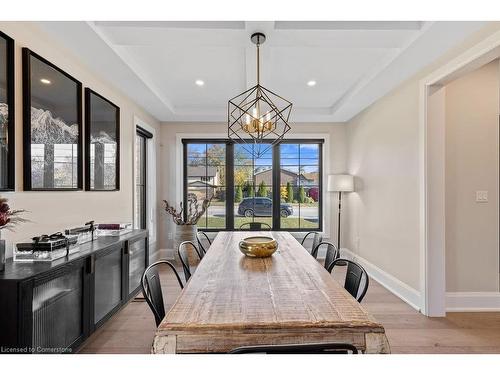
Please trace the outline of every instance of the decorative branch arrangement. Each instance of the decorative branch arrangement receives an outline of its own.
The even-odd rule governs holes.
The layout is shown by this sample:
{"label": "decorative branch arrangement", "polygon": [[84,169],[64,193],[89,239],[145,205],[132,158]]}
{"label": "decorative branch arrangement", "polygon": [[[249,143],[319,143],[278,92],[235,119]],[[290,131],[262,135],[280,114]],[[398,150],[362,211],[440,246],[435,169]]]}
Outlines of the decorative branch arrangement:
{"label": "decorative branch arrangement", "polygon": [[[213,194],[210,199],[204,199],[201,205],[195,195],[190,195],[188,198],[188,202],[187,207],[184,207],[183,202],[180,203],[180,208],[179,212],[175,207],[169,205],[168,201],[164,200],[163,201],[165,205],[165,211],[172,216],[174,223],[178,225],[196,225],[199,220],[203,215],[206,211],[210,204],[213,198]],[[183,220],[184,211],[186,211],[186,221]]]}
{"label": "decorative branch arrangement", "polygon": [[25,210],[12,210],[8,204],[8,199],[0,197],[0,230],[5,229],[13,230],[14,227],[18,224],[29,221],[21,217],[20,214],[26,212]]}

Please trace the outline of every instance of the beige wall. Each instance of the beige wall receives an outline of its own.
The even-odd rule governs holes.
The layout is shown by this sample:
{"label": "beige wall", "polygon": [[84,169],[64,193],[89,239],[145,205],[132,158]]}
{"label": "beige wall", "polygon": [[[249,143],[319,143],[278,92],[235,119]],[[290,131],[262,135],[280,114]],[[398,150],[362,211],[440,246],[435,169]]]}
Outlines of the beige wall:
{"label": "beige wall", "polygon": [[404,83],[348,122],[348,172],[356,176],[358,192],[348,194],[344,219],[348,225],[344,225],[344,246],[356,253],[384,271],[416,290],[420,290],[420,259],[419,152],[419,81],[436,69],[500,29],[500,23],[493,22]]}
{"label": "beige wall", "polygon": [[[499,204],[498,200],[499,162],[499,116],[500,103],[499,94],[499,60],[495,61],[446,85],[446,183],[446,287],[448,292],[486,292],[499,290],[499,252],[498,233],[499,225],[498,218]],[[476,190],[487,190],[489,194],[488,203],[476,203]]]}
{"label": "beige wall", "polygon": [[[48,234],[81,224],[91,219],[98,221],[133,221],[133,141],[135,132],[134,115],[154,127],[159,134],[159,122],[146,113],[122,93],[118,91],[102,78],[82,65],[75,57],[47,36],[33,24],[28,22],[0,22],[0,29],[15,40],[15,62],[16,102],[15,106],[16,126],[16,192],[0,193],[8,199],[12,208],[29,210],[25,217],[32,221],[18,227],[15,232],[3,231],[2,236],[8,240],[8,246],[14,242],[28,239],[37,234]],[[22,132],[22,66],[21,47],[27,47],[44,57],[82,82],[84,87],[89,87],[101,94],[119,106],[121,110],[121,153],[120,157],[121,171],[121,190],[117,192],[22,192],[23,157]]]}
{"label": "beige wall", "polygon": [[419,274],[419,174],[418,151],[418,89],[415,81],[394,93],[384,98],[350,122],[348,126],[348,171],[355,176],[355,192],[347,194],[346,224],[343,245],[383,270],[414,288],[418,290]]}
{"label": "beige wall", "polygon": [[[181,161],[177,158],[181,146],[177,142],[177,134],[187,134],[194,138],[198,137],[217,136],[227,137],[227,124],[223,123],[162,123],[160,147],[161,151],[160,159],[161,171],[160,175],[161,181],[161,189],[158,195],[159,200],[166,199],[173,202],[179,200],[182,194],[180,192],[181,187],[179,183],[181,176]],[[298,134],[311,137],[322,138],[328,136],[329,142],[325,147],[329,151],[324,156],[324,175],[335,173],[343,173],[346,169],[346,129],[344,124],[305,124],[292,124],[291,134]],[[172,249],[174,245],[172,240],[167,237],[169,233],[175,233],[175,227],[170,218],[169,219],[160,207],[159,232],[159,248]],[[326,231],[332,233],[333,228],[336,228],[336,218],[332,209],[336,204],[335,196],[331,195],[325,197],[325,215],[329,218]]]}

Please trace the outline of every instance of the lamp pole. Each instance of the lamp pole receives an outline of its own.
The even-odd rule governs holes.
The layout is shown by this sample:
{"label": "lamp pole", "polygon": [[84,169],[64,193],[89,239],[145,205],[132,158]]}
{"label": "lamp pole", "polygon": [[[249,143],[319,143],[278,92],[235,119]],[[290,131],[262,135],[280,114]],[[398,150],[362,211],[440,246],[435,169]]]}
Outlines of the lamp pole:
{"label": "lamp pole", "polygon": [[342,192],[350,192],[354,191],[354,178],[352,175],[344,174],[338,174],[334,175],[328,175],[328,191],[334,192],[338,192],[338,211],[337,234],[337,248],[340,252],[341,242],[341,221],[342,199]]}
{"label": "lamp pole", "polygon": [[339,194],[338,199],[338,220],[337,239],[337,247],[338,251],[340,251],[340,247],[341,231],[341,208],[342,192],[340,191],[337,193]]}

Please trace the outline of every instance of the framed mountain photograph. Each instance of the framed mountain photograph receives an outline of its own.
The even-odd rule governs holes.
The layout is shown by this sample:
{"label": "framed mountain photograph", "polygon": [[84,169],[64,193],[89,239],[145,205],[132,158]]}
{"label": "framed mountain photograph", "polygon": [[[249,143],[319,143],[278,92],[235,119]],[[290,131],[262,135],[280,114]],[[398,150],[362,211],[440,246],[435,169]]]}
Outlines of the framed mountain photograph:
{"label": "framed mountain photograph", "polygon": [[86,87],[85,95],[85,189],[93,191],[112,191],[119,190],[120,186],[120,108],[107,99]]}
{"label": "framed mountain photograph", "polygon": [[24,133],[24,190],[80,190],[83,186],[82,153],[82,84],[77,80],[56,66],[27,48],[23,48],[23,101]]}
{"label": "framed mountain photograph", "polygon": [[14,134],[15,130],[14,111],[14,40],[0,31],[0,191],[13,191],[15,188],[15,138]]}

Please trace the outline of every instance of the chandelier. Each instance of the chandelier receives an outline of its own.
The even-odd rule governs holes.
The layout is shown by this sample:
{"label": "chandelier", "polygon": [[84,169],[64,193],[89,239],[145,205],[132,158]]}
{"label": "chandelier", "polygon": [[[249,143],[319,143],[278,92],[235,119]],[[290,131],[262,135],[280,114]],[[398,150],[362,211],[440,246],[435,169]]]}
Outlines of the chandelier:
{"label": "chandelier", "polygon": [[229,100],[228,105],[228,138],[240,143],[245,150],[250,153],[256,158],[261,157],[276,144],[280,142],[291,128],[288,123],[292,106],[291,102],[260,85],[260,45],[265,42],[265,35],[261,33],[254,33],[251,37],[251,41],[256,45],[257,53],[257,84],[249,89]]}

